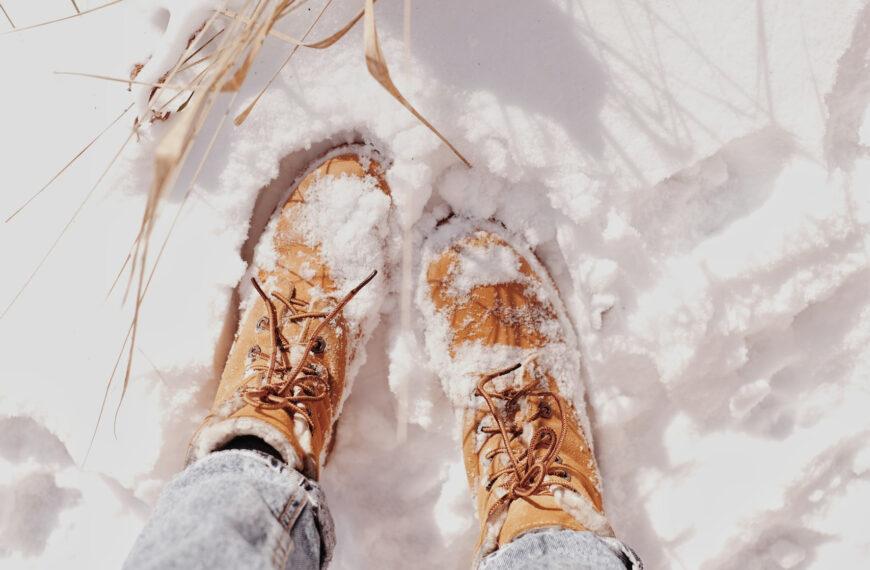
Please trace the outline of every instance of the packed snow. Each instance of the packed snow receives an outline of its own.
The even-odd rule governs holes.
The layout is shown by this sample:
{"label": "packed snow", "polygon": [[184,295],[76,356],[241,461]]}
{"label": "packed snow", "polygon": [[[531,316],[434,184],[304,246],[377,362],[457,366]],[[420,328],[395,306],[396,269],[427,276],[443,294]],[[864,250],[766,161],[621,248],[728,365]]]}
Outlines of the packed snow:
{"label": "packed snow", "polygon": [[[380,0],[375,7],[384,51],[401,92],[474,164],[470,170],[366,73],[360,28],[326,51],[300,50],[240,128],[227,121],[184,209],[145,300],[130,384],[113,428],[121,387],[117,376],[92,451],[84,460],[105,388],[130,322],[132,303],[122,303],[124,286],[106,296],[136,234],[150,184],[153,150],[168,123],[145,127],[105,177],[45,263],[0,321],[0,563],[4,568],[119,567],[166,481],[181,469],[190,436],[209,407],[238,317],[238,287],[272,206],[312,161],[340,143],[368,141],[387,157],[395,227],[388,240],[403,261],[391,269],[380,321],[342,417],[338,442],[322,481],[338,528],[337,568],[460,568],[470,564],[477,528],[462,462],[456,419],[437,375],[437,355],[428,353],[415,300],[421,238],[446,213],[496,220],[530,244],[561,292],[581,349],[581,364],[608,515],[616,533],[642,555],[647,567],[695,570],[864,567],[870,551],[864,520],[870,500],[870,232],[870,67],[870,3],[854,0],[617,1]],[[127,0],[89,15],[1,36],[0,207],[4,220],[129,105],[144,103],[150,87],[52,73],[66,70],[124,78],[141,62],[140,82],[157,81],[218,1]],[[130,133],[132,109],[20,214],[0,227],[0,311],[11,302]],[[291,48],[270,37],[229,113],[235,115],[249,103]],[[67,0],[1,0],[18,27],[72,14]],[[193,170],[187,167],[162,207],[154,236],[165,237]],[[339,0],[314,29],[319,38],[341,27],[362,3]],[[278,27],[301,36],[324,2],[313,0]],[[222,98],[190,160],[194,165],[232,98]],[[103,0],[76,0],[83,10]]]}

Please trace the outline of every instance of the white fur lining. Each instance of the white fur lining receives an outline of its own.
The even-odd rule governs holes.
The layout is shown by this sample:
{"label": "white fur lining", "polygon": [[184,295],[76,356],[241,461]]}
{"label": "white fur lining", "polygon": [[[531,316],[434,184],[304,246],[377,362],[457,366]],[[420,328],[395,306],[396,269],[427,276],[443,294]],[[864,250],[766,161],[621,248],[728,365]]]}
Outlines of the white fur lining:
{"label": "white fur lining", "polygon": [[498,536],[507,518],[508,508],[503,508],[500,513],[486,522],[484,526],[484,533],[481,539],[481,543],[472,566],[472,568],[477,568],[484,557],[495,551],[498,545]]}
{"label": "white fur lining", "polygon": [[552,490],[557,503],[561,508],[588,529],[596,534],[603,536],[614,536],[613,531],[605,516],[596,509],[589,498],[573,491],[567,490],[561,487],[554,487]]}
{"label": "white fur lining", "polygon": [[204,457],[227,443],[237,436],[250,435],[258,437],[273,447],[287,464],[295,469],[301,469],[301,463],[293,447],[284,434],[276,428],[264,421],[250,417],[239,417],[241,418],[220,419],[206,425],[196,434],[190,445],[187,460],[188,464]]}

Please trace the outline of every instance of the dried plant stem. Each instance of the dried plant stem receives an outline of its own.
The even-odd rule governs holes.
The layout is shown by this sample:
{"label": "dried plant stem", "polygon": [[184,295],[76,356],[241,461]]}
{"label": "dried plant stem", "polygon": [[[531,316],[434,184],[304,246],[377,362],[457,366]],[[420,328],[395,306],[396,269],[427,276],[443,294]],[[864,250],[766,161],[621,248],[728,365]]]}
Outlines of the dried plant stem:
{"label": "dried plant stem", "polygon": [[135,103],[131,103],[128,107],[103,129],[81,149],[56,173],[36,192],[32,195],[20,206],[6,218],[5,223],[7,223],[11,220],[26,207],[43,192],[73,164],[112,127],[124,116],[128,113]]}
{"label": "dried plant stem", "polygon": [[[174,182],[216,100],[217,94],[226,90],[237,91],[237,86],[243,81],[253,58],[274,21],[276,11],[256,27],[244,26],[235,21],[222,40],[221,53],[208,65],[212,72],[202,89],[195,91],[185,112],[178,115],[175,122],[158,145],[155,154],[155,175],[143,215],[132,257],[135,261],[131,266],[131,284],[134,274],[138,275],[133,313],[128,338],[127,356],[120,400],[116,409],[114,426],[129,383],[142,304],[166,243],[162,247],[147,279],[146,274],[150,239],[154,226],[158,207],[163,197]],[[195,38],[167,78],[167,82],[171,81],[196,42]],[[268,2],[259,1],[252,10],[252,21],[259,21]],[[214,15],[196,36],[201,37],[208,31],[214,19]],[[103,402],[92,439],[96,434],[105,406]],[[115,373],[116,367],[107,385],[107,394]],[[289,0],[284,0],[278,4],[281,10]],[[235,72],[230,79],[226,77],[234,68]],[[250,6],[250,0],[244,7]],[[202,160],[203,165],[207,155]]]}
{"label": "dried plant stem", "polygon": [[4,6],[0,2],[0,11],[2,11],[5,17],[14,31],[16,27],[13,21],[6,10]]}
{"label": "dried plant stem", "polygon": [[27,279],[0,315],[0,320],[4,317],[20,296],[27,288],[73,223],[92,196],[94,192],[108,173],[122,152],[133,138],[135,131],[131,131],[130,135],[126,139],[114,156],[110,162],[66,223],[63,228]]}
{"label": "dried plant stem", "polygon": [[[159,263],[178,224],[182,213],[192,194],[195,184],[199,177],[220,133],[225,125],[229,113],[238,95],[237,91],[232,97],[223,116],[213,134],[201,159],[191,179],[188,183],[185,192],[156,256],[140,296],[140,303],[146,294],[154,276]],[[97,420],[83,464],[87,460],[103,415],[112,383],[118,367],[127,345],[134,333],[136,323],[135,319],[131,323],[126,336],[117,356],[115,364],[107,384]],[[124,382],[121,395],[113,418],[113,430],[115,429],[119,412],[129,383],[129,375]],[[130,344],[130,351],[134,348],[136,344]],[[132,257],[128,254],[128,260]],[[137,236],[136,241],[141,236]]]}
{"label": "dried plant stem", "polygon": [[169,384],[166,379],[150,357],[140,348],[137,348],[137,352],[143,357],[152,369],[157,375],[160,380],[164,385],[164,386],[168,386]]}
{"label": "dried plant stem", "polygon": [[24,27],[16,28],[13,30],[5,32],[5,34],[25,31],[79,17],[92,13],[117,4],[124,0],[111,0],[111,1],[96,7],[79,12],[75,14],[36,24]]}
{"label": "dried plant stem", "polygon": [[[195,91],[200,85],[206,76],[209,70],[206,68],[199,72],[189,83],[191,91]],[[153,111],[162,112],[174,101],[184,93],[187,92],[183,90],[177,92],[164,103],[163,103]],[[179,111],[182,109],[179,106]]]}
{"label": "dried plant stem", "polygon": [[[300,47],[302,43],[297,43],[279,67],[270,78],[264,87],[258,93],[254,99],[234,120],[234,124],[237,126],[241,125],[247,118],[250,113],[265,93],[289,62]],[[311,32],[323,15],[328,7],[332,4],[333,0],[328,0],[305,32],[302,37],[303,42]]]}
{"label": "dried plant stem", "polygon": [[258,5],[252,14],[255,25],[250,25],[246,28],[245,39],[240,44],[241,48],[239,56],[245,55],[230,79],[222,83],[220,91],[236,91],[241,87],[245,80],[252,64],[260,50],[278,17],[283,13],[285,8],[295,0],[280,0],[278,8],[269,15],[264,17],[265,9],[265,4]]}
{"label": "dried plant stem", "polygon": [[293,0],[286,5],[277,15],[276,22],[284,18],[288,15],[303,8],[307,4],[311,1],[309,0]]}
{"label": "dried plant stem", "polygon": [[104,80],[126,84],[131,84],[170,89],[181,91],[189,90],[189,86],[175,85],[164,83],[155,83],[139,81],[127,78],[120,78],[95,74],[65,71],[55,71],[54,74],[59,75],[73,76]]}
{"label": "dried plant stem", "polygon": [[[470,163],[449,140],[424,117],[401,93],[395,85],[390,75],[388,66],[382,52],[378,38],[374,15],[374,0],[366,0],[364,9],[343,28],[326,39],[317,42],[309,43],[300,40],[274,30],[268,30],[270,35],[298,46],[319,49],[323,49],[332,45],[347,33],[356,23],[360,18],[364,18],[365,51],[367,66],[371,75],[401,104],[419,121],[431,131],[467,166],[471,167]],[[248,108],[238,115],[234,121],[237,126],[243,123],[262,94],[261,92]],[[222,15],[245,22],[245,18],[236,13],[225,10],[218,10]]]}
{"label": "dried plant stem", "polygon": [[[217,16],[214,14],[209,18],[201,29],[196,34],[194,40],[190,42],[176,65],[165,78],[166,83],[171,81],[182,66],[183,62],[195,52],[193,48],[201,37],[203,37],[211,28]],[[148,229],[146,223],[148,209],[146,205],[146,212],[143,216],[143,222],[140,226],[138,233],[131,250],[128,254],[128,259],[134,259],[138,256],[143,236]],[[135,271],[135,265],[131,265],[130,276],[125,291],[124,298],[125,302],[133,282]],[[211,65],[197,75],[191,83],[194,84],[198,78],[204,77],[211,67]],[[157,111],[161,111],[173,100],[183,92],[179,91]],[[110,294],[115,285],[114,283],[108,292]],[[125,261],[122,272],[127,265],[127,261]],[[189,103],[190,99],[184,102],[184,106]],[[149,194],[149,204],[152,198],[151,194]]]}
{"label": "dried plant stem", "polygon": [[105,300],[109,298],[124,272],[128,265],[132,257],[135,246],[139,238],[139,234],[137,234],[128,250],[128,253],[121,267],[117,273],[111,285],[106,294]]}
{"label": "dried plant stem", "polygon": [[[190,43],[173,69],[165,77],[163,81],[167,83],[173,80],[175,76],[189,59],[195,56],[204,45],[199,48],[193,49],[193,47],[204,34],[212,27],[217,16],[215,14],[208,19],[202,28],[197,34],[195,40]],[[206,75],[210,68],[207,68],[198,74],[188,84],[192,86],[198,86],[198,81]],[[180,95],[183,91],[179,91],[168,101],[161,108],[155,110],[161,111]],[[204,44],[208,44],[225,31],[221,29]],[[149,101],[154,99],[152,96]]]}
{"label": "dried plant stem", "polygon": [[186,64],[178,70],[182,72],[192,68],[213,58],[215,54],[207,54],[198,59]]}
{"label": "dried plant stem", "polygon": [[[192,62],[188,62],[196,55],[200,52],[203,47],[208,44],[211,40],[207,42],[184,60],[182,63],[183,65],[177,70],[180,72],[184,71],[208,60],[213,59],[219,55],[221,49],[216,49],[214,52],[207,54]],[[217,36],[222,32],[218,32],[212,39]]]}
{"label": "dried plant stem", "polygon": [[98,414],[97,422],[92,434],[85,454],[80,466],[83,468],[87,461],[93,446],[98,429],[104,412],[112,382],[124,353],[124,351],[129,341],[132,330],[132,324],[131,324],[124,339],[111,372],[109,380],[107,384]]}
{"label": "dried plant stem", "polygon": [[386,90],[418,120],[433,132],[467,167],[471,167],[470,162],[426,119],[416,109],[399,91],[391,79],[388,67],[379,43],[374,15],[374,0],[366,0],[365,5],[364,30],[366,63],[371,74]]}
{"label": "dried plant stem", "polygon": [[225,31],[222,29],[217,32],[210,38],[194,51],[182,60],[181,64],[186,64],[190,59],[194,57],[210,44]]}
{"label": "dried plant stem", "polygon": [[[331,46],[353,28],[356,23],[362,19],[364,11],[360,9],[360,12],[346,24],[343,28],[326,38],[315,42],[305,43],[303,39],[298,39],[285,33],[272,29],[269,30],[268,35],[294,45],[302,47],[317,49],[324,49]],[[251,21],[230,10],[218,10],[218,13],[226,17],[246,23],[251,23]]]}

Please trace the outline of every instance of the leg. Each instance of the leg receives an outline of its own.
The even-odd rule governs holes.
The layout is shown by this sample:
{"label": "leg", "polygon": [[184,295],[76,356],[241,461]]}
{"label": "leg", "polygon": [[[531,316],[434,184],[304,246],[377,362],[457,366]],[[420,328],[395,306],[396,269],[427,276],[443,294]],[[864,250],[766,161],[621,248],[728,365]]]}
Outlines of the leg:
{"label": "leg", "polygon": [[642,570],[642,564],[635,553],[614,539],[602,538],[591,532],[582,532],[553,529],[526,534],[509,543],[482,560],[479,570]]}
{"label": "leg", "polygon": [[332,522],[318,485],[276,459],[255,451],[232,450],[213,453],[191,465],[168,485],[159,500],[151,519],[138,539],[125,564],[125,569],[210,569],[233,568],[315,570],[326,568],[335,544]]}

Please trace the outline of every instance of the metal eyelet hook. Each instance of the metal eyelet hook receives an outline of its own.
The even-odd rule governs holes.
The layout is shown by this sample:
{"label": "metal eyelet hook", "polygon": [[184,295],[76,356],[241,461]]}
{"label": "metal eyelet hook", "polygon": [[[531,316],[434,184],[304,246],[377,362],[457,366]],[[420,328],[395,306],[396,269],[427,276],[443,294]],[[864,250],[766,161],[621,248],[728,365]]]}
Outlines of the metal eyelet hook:
{"label": "metal eyelet hook", "polygon": [[267,316],[263,316],[257,321],[256,326],[256,330],[261,332],[267,330],[268,325],[269,323],[269,319]]}
{"label": "metal eyelet hook", "polygon": [[552,407],[547,402],[543,402],[539,404],[539,413],[542,418],[549,419],[552,415]]}

